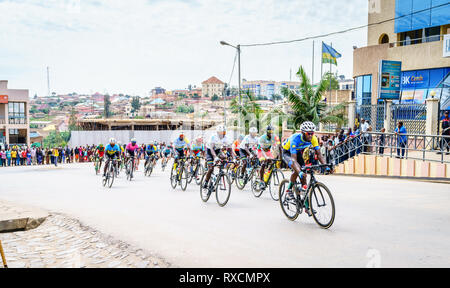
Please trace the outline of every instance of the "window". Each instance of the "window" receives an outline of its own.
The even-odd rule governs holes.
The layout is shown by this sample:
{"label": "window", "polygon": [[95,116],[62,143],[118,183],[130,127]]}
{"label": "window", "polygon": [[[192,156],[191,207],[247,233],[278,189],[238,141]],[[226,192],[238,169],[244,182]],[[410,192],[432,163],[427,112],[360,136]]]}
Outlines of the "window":
{"label": "window", "polygon": [[26,124],[25,105],[25,103],[21,102],[9,102],[8,105],[8,114],[9,124]]}
{"label": "window", "polygon": [[363,105],[370,105],[371,103],[371,99],[372,95],[371,91],[372,85],[372,75],[364,75],[366,76],[362,76],[356,77],[356,91],[355,96],[356,94],[356,101],[358,106]]}
{"label": "window", "polygon": [[380,37],[379,42],[379,44],[382,44],[389,43],[389,39],[388,35],[384,34],[383,33]]}

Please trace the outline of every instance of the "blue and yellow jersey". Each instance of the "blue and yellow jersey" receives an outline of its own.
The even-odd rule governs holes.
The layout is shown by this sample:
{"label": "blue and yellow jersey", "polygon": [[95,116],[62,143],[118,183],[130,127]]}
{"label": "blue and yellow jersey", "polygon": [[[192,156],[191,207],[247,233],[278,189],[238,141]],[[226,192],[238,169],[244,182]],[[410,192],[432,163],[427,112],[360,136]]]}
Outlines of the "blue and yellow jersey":
{"label": "blue and yellow jersey", "polygon": [[191,151],[192,150],[195,152],[204,151],[205,149],[203,144],[198,145],[194,143],[192,143],[191,147]]}
{"label": "blue and yellow jersey", "polygon": [[179,137],[174,140],[173,143],[174,148],[178,150],[183,149],[189,147],[189,140],[185,137],[181,140]]}
{"label": "blue and yellow jersey", "polygon": [[294,134],[284,141],[282,145],[283,149],[288,151],[292,154],[296,154],[298,150],[299,151],[303,150],[308,147],[312,146],[314,150],[319,150],[320,148],[318,140],[316,136],[314,135],[311,140],[311,142],[304,141],[302,135],[302,133],[297,133],[295,134]]}
{"label": "blue and yellow jersey", "polygon": [[147,145],[146,150],[146,152],[158,152],[158,148],[154,145]]}
{"label": "blue and yellow jersey", "polygon": [[108,144],[105,149],[105,152],[110,155],[112,156],[113,155],[120,152],[120,149],[118,145],[117,144],[113,146],[110,145],[112,144]]}

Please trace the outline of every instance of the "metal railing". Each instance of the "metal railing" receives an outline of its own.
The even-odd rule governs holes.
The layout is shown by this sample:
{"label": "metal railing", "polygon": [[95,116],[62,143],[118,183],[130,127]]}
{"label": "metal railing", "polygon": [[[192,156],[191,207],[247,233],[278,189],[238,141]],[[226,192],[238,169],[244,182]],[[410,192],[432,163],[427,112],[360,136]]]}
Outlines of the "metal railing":
{"label": "metal railing", "polygon": [[359,135],[355,137],[348,138],[342,142],[327,151],[327,156],[329,161],[336,165],[346,160],[359,154],[363,154],[392,157],[444,163],[450,163],[450,136],[436,135],[410,134],[403,134],[399,135],[394,133],[389,133],[371,132],[363,135]]}
{"label": "metal railing", "polygon": [[426,123],[426,117],[427,113],[426,104],[393,104],[391,107],[390,115],[387,116],[391,118],[391,126],[389,127],[389,131],[394,131],[397,126],[398,122],[403,122],[403,126],[412,134],[419,134],[421,135],[425,133]]}

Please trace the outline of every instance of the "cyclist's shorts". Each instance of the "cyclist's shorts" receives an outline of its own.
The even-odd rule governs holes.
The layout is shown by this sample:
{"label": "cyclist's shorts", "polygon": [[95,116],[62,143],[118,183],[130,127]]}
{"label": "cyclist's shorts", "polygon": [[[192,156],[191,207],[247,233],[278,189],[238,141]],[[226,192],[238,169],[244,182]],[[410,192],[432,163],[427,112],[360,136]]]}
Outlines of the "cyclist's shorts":
{"label": "cyclist's shorts", "polygon": [[[291,167],[293,162],[293,158],[291,156],[290,151],[286,150],[283,149],[282,156],[283,160],[290,169]],[[303,157],[303,151],[298,151],[297,156],[297,161],[301,167],[305,165]]]}
{"label": "cyclist's shorts", "polygon": [[115,153],[111,155],[109,153],[105,153],[107,160],[114,159],[118,156],[118,152]]}
{"label": "cyclist's shorts", "polygon": [[[210,148],[207,149],[206,158],[207,164],[213,164],[214,162],[214,158]],[[220,149],[216,149],[218,150],[215,150],[216,155],[218,155],[220,153]]]}
{"label": "cyclist's shorts", "polygon": [[146,155],[149,156],[153,155],[154,153],[154,151],[146,151]]}
{"label": "cyclist's shorts", "polygon": [[135,151],[133,150],[127,150],[128,154],[132,157],[135,156]]}
{"label": "cyclist's shorts", "polygon": [[250,156],[248,152],[246,150],[242,149],[240,149],[239,152],[240,159],[244,159],[245,160]]}
{"label": "cyclist's shorts", "polygon": [[262,152],[262,150],[258,150],[258,158],[261,162],[263,158],[268,159],[273,159],[274,157],[271,151],[270,150],[264,153],[267,155],[267,158],[265,158]]}
{"label": "cyclist's shorts", "polygon": [[184,149],[175,149],[175,158],[184,158],[185,154],[184,156]]}
{"label": "cyclist's shorts", "polygon": [[169,150],[168,150],[164,151],[165,158],[166,157],[168,157],[171,153],[171,151]]}

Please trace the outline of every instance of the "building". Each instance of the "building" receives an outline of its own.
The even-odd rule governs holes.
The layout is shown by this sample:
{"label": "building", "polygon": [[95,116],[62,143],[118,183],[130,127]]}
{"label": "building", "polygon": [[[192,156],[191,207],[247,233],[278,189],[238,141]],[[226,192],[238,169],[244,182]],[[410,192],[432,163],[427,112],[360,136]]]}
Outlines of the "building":
{"label": "building", "polygon": [[226,84],[214,76],[210,78],[209,79],[202,82],[202,93],[203,97],[208,97],[212,98],[215,95],[219,96],[217,97],[222,97],[224,91],[225,85]]}
{"label": "building", "polygon": [[7,89],[8,81],[3,79],[0,83],[0,145],[3,146],[6,144],[10,145],[15,144],[22,144],[30,145],[29,128],[29,91],[24,89]]}
{"label": "building", "polygon": [[281,95],[281,88],[285,87],[298,92],[299,86],[300,86],[300,82],[283,81],[281,82],[262,80],[258,80],[250,81],[244,80],[242,84],[242,89],[245,91],[249,91],[257,97],[264,97],[268,99],[272,99],[274,95]]}
{"label": "building", "polygon": [[[432,91],[436,92],[436,97],[441,99],[441,105],[449,102],[449,90],[450,59],[449,55],[450,49],[450,1],[424,0],[370,0],[369,4],[368,25],[383,21],[385,23],[369,26],[367,37],[368,46],[354,49],[353,60],[353,75],[355,82],[355,89],[354,98],[358,105],[376,104],[389,99],[395,102],[408,103],[424,103],[427,98],[434,97]],[[380,60],[397,61],[382,64]],[[447,80],[447,86],[441,86]],[[385,21],[387,19],[395,19],[392,21]]]}
{"label": "building", "polygon": [[160,94],[165,94],[166,92],[166,90],[164,88],[160,87],[155,87],[155,88],[151,90],[151,96],[154,96]]}
{"label": "building", "polygon": [[339,90],[353,90],[354,88],[354,80],[352,79],[345,79],[345,77],[344,75],[340,75],[338,79]]}

